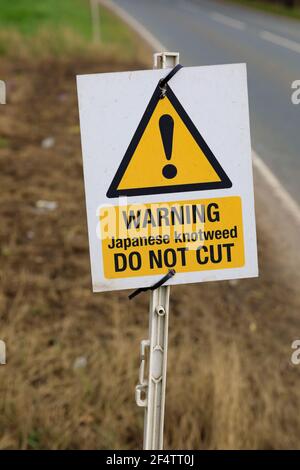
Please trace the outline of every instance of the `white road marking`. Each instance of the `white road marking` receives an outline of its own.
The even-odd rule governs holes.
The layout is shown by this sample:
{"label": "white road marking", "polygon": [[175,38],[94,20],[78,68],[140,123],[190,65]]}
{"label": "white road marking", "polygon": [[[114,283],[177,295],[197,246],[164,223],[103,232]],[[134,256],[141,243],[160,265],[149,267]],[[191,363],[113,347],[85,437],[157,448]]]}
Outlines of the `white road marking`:
{"label": "white road marking", "polygon": [[211,18],[216,21],[230,27],[240,30],[245,30],[246,26],[246,24],[245,23],[230,17],[220,14],[216,12],[212,12],[210,15]]}
{"label": "white road marking", "polygon": [[[256,169],[262,176],[270,188],[270,189],[282,203],[296,222],[300,225],[300,208],[298,204],[283,186],[274,174],[258,155],[257,153],[253,151],[253,164]],[[155,52],[166,50],[162,44],[142,25],[122,8],[117,6],[110,0],[97,0],[101,3],[113,11],[132,27],[149,46]]]}
{"label": "white road marking", "polygon": [[274,174],[258,155],[254,151],[252,152],[253,160],[253,164],[257,171],[261,174],[273,193],[281,202],[289,213],[292,219],[300,226],[300,207],[298,204],[283,186]]}
{"label": "white road marking", "polygon": [[142,39],[152,48],[156,51],[162,52],[167,50],[158,39],[155,38],[149,30],[145,27],[137,20],[132,16],[124,9],[120,7],[110,0],[98,0],[98,2],[112,11],[118,16],[134,30],[139,34]]}
{"label": "white road marking", "polygon": [[260,31],[259,36],[263,39],[272,43],[286,48],[295,52],[300,53],[300,43],[272,33],[268,31]]}

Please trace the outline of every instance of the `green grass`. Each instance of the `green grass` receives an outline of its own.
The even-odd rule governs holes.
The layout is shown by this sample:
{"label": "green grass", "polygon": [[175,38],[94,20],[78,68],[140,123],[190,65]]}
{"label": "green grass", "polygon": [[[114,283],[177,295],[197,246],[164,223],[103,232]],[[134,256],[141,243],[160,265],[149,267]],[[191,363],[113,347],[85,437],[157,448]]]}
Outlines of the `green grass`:
{"label": "green grass", "polygon": [[[92,40],[92,30],[90,13],[89,0],[0,0],[0,32],[2,33],[14,35],[18,34],[26,40],[32,38],[38,37],[40,31],[47,31],[57,43],[60,32],[66,30],[74,34],[83,41],[88,42]],[[134,46],[134,37],[132,33],[117,17],[107,10],[100,6],[100,18],[101,42],[106,45],[110,44],[118,46],[127,53],[133,50]],[[0,42],[0,54],[5,52],[7,48]]]}
{"label": "green grass", "polygon": [[5,138],[0,136],[0,149],[5,148],[7,148],[9,146],[9,142],[8,139]]}
{"label": "green grass", "polygon": [[87,2],[83,0],[0,0],[0,28],[12,28],[25,35],[34,35],[41,27],[48,27],[52,28],[65,26],[70,28],[87,38],[89,37],[91,27],[90,14]]}
{"label": "green grass", "polygon": [[267,12],[278,15],[285,16],[296,19],[300,19],[300,5],[292,9],[288,8],[281,4],[270,4],[270,3],[258,0],[229,0],[229,1],[247,6],[261,10]]}

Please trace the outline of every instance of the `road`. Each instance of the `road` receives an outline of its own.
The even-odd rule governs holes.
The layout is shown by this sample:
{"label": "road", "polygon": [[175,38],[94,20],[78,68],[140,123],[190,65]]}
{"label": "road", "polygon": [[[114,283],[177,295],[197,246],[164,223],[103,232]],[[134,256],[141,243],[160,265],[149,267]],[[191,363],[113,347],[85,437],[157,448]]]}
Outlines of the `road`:
{"label": "road", "polygon": [[300,80],[300,22],[267,14],[221,1],[209,0],[115,0],[115,3],[123,8],[149,30],[169,51],[180,51],[182,65],[206,65],[243,62],[247,62],[248,72],[252,146],[295,200],[300,204],[300,106],[292,103],[291,96],[293,91],[291,85],[296,80]]}

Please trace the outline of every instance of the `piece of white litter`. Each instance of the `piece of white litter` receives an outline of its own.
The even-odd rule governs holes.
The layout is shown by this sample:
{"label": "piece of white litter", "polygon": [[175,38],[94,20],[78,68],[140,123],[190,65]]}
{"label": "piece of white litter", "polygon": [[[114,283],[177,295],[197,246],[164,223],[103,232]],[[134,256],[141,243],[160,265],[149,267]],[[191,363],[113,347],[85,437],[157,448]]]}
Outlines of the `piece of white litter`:
{"label": "piece of white litter", "polygon": [[81,356],[76,358],[73,365],[73,369],[76,370],[85,368],[87,365],[87,358],[85,356]]}
{"label": "piece of white litter", "polygon": [[57,203],[56,201],[38,200],[36,203],[36,207],[38,210],[42,212],[51,211],[55,210],[57,207]]}
{"label": "piece of white litter", "polygon": [[50,137],[52,136],[45,138],[41,143],[41,147],[45,149],[47,149],[51,148],[55,145],[55,141],[54,137]]}

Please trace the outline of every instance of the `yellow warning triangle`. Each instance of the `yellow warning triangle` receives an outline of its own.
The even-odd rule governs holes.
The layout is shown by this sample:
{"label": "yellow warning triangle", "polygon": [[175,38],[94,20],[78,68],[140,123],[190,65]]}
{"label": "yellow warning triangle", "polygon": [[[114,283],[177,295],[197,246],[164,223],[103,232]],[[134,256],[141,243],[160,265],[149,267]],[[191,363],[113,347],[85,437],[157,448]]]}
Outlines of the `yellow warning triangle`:
{"label": "yellow warning triangle", "polygon": [[165,96],[161,99],[161,89],[157,87],[144,114],[122,161],[107,193],[108,197],[128,196],[139,195],[226,188],[231,187],[232,183],[186,112],[169,86],[167,86]]}

